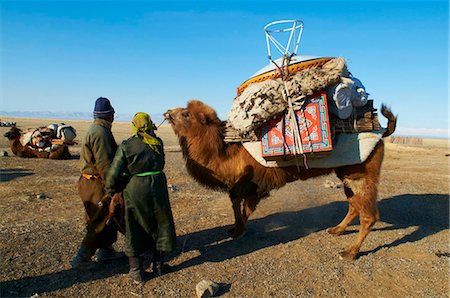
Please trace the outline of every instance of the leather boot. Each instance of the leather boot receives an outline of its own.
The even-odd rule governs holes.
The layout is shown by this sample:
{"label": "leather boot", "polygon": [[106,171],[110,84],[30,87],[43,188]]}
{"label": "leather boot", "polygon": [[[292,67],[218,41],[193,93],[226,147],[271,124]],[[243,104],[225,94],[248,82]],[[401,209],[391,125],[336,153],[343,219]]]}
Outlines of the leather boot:
{"label": "leather boot", "polygon": [[164,252],[156,250],[153,253],[153,264],[152,269],[154,273],[158,276],[162,276],[165,272],[166,273],[164,269]]}
{"label": "leather boot", "polygon": [[144,283],[144,277],[143,262],[142,257],[136,256],[130,256],[129,259],[129,267],[130,267],[128,275],[131,280],[136,283]]}
{"label": "leather boot", "polygon": [[99,248],[96,254],[96,258],[98,262],[104,261],[108,261],[118,259],[125,257],[125,256],[124,252],[120,252],[116,251],[115,250],[112,246],[110,246],[106,248]]}

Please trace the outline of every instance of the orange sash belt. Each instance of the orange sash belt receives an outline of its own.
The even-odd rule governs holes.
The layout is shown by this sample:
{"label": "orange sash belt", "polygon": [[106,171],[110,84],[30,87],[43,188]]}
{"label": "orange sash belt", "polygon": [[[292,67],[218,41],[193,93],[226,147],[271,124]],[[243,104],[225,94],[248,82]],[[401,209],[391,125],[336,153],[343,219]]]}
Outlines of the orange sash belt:
{"label": "orange sash belt", "polygon": [[93,180],[100,179],[102,178],[98,175],[84,174],[83,172],[82,176],[87,179],[89,180]]}

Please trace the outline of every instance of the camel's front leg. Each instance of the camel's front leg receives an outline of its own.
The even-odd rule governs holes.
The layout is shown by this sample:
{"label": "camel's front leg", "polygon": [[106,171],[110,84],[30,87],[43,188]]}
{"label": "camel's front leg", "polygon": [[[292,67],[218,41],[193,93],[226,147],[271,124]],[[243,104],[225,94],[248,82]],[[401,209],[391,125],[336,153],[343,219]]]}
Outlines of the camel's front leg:
{"label": "camel's front leg", "polygon": [[[230,190],[229,194],[233,207],[234,214],[235,218],[235,227],[230,230],[229,233],[234,239],[242,235],[245,231],[245,225],[248,218],[255,208],[258,202],[259,202],[259,198],[256,193],[257,185],[251,181],[253,174],[253,167],[246,167],[243,174]],[[241,204],[244,199],[243,209],[241,212]]]}
{"label": "camel's front leg", "polygon": [[260,201],[263,196],[264,198],[264,195],[259,195],[255,193],[249,196],[244,199],[243,208],[243,212],[242,210],[243,216],[243,221],[244,225],[246,224],[248,219],[252,213],[253,213],[256,208],[257,205]]}
{"label": "camel's front leg", "polygon": [[245,230],[245,224],[242,215],[241,209],[241,205],[242,199],[234,196],[230,193],[230,198],[232,203],[235,221],[235,223],[234,227],[228,230],[228,234],[233,238],[236,238],[242,235]]}

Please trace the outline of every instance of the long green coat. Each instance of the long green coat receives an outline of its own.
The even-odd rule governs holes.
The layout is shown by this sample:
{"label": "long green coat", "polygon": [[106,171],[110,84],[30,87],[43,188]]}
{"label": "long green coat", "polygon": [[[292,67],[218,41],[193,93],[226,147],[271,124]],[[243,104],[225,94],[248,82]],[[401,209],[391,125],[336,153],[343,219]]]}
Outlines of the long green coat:
{"label": "long green coat", "polygon": [[176,241],[174,222],[169,200],[166,177],[163,171],[165,161],[162,142],[158,149],[159,153],[154,151],[137,137],[133,136],[120,144],[106,178],[106,191],[110,194],[123,191],[125,203],[126,241],[125,253],[129,256],[136,256],[156,247],[157,250],[167,252],[175,249]]}

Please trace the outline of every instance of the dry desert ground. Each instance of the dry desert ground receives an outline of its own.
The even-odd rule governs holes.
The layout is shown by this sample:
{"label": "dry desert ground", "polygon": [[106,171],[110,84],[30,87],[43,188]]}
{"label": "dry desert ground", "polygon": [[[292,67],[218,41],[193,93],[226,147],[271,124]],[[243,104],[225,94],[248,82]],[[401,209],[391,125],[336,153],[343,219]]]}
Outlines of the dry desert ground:
{"label": "dry desert ground", "polygon": [[[227,237],[226,231],[233,222],[231,204],[226,193],[211,191],[200,186],[188,176],[174,134],[169,126],[163,126],[157,131],[166,143],[166,173],[170,186],[170,196],[178,237],[178,249],[170,255],[171,272],[161,277],[154,277],[142,285],[133,285],[127,278],[127,260],[99,264],[91,271],[77,271],[70,268],[69,261],[75,253],[84,233],[84,210],[77,193],[76,183],[79,177],[79,145],[71,146],[70,150],[74,157],[68,160],[24,159],[13,155],[3,135],[9,128],[1,127],[0,149],[8,152],[9,156],[1,157],[0,206],[0,297],[195,297],[195,287],[203,278],[220,283],[220,296],[225,297],[449,297],[449,142],[442,140],[425,140],[422,146],[402,145],[387,143],[379,191],[379,206],[381,218],[364,243],[359,258],[355,261],[340,260],[338,253],[353,240],[359,224],[355,221],[346,233],[339,237],[328,234],[326,229],[339,223],[348,209],[342,188],[326,187],[340,181],[333,175],[291,184],[272,192],[270,197],[261,202],[247,225],[247,233],[236,241]],[[61,122],[47,119],[13,119],[21,129]],[[130,136],[129,123],[114,123],[113,132],[118,142]],[[77,128],[79,141],[91,121],[63,121]],[[123,249],[124,237],[120,235],[115,247]]]}

